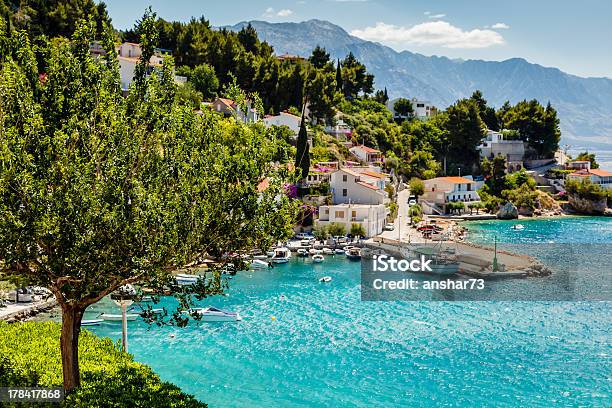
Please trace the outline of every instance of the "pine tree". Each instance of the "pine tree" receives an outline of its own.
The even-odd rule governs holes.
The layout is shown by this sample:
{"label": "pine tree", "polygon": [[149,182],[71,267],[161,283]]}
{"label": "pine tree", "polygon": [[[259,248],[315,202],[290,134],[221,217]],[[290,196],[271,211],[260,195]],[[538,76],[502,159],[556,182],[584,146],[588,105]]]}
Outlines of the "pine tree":
{"label": "pine tree", "polygon": [[298,135],[297,143],[296,148],[296,163],[295,161],[296,174],[301,175],[301,179],[304,179],[308,176],[310,165],[309,149],[308,138],[305,120],[303,114],[302,116],[301,126]]}

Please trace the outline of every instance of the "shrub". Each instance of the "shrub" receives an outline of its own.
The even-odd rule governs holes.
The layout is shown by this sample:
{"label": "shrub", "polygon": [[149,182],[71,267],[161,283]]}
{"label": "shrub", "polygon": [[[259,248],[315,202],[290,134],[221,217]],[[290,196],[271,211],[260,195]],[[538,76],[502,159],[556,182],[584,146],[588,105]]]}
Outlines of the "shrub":
{"label": "shrub", "polygon": [[354,223],[351,225],[350,234],[354,237],[366,237],[366,233],[365,228],[360,224]]}
{"label": "shrub", "polygon": [[329,237],[329,233],[328,228],[324,225],[320,224],[316,224],[312,231],[313,232],[313,236],[318,240],[324,240],[328,238]]}
{"label": "shrub", "polygon": [[[146,365],[135,362],[129,354],[120,351],[109,338],[102,339],[83,329],[80,336],[79,355],[82,382],[81,387],[69,394],[59,406],[72,408],[113,407],[145,407],[202,408],[208,405],[197,401],[194,397],[184,393],[175,385],[163,381]],[[10,324],[0,321],[0,384],[4,386],[55,387],[62,386],[62,370],[59,344],[60,324],[52,322],[31,322]]]}
{"label": "shrub", "polygon": [[570,179],[565,181],[565,189],[568,194],[578,196],[579,198],[594,201],[599,201],[607,197],[607,192],[600,186],[596,184],[592,184],[589,179],[584,179],[580,181]]}
{"label": "shrub", "polygon": [[418,197],[424,194],[424,185],[423,181],[417,178],[412,178],[410,181],[409,185],[410,193]]}
{"label": "shrub", "polygon": [[345,236],[346,234],[346,230],[343,224],[337,223],[331,223],[328,227],[328,231],[331,236]]}

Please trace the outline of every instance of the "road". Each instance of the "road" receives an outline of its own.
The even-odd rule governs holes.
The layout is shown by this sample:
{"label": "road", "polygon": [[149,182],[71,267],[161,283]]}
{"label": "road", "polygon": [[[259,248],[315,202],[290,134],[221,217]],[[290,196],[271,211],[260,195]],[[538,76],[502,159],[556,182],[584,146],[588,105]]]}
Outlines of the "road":
{"label": "road", "polygon": [[[397,199],[398,209],[398,215],[394,223],[395,229],[392,231],[384,231],[380,236],[384,238],[399,239],[402,241],[408,241],[409,229],[408,224],[410,219],[409,214],[408,198],[410,194],[409,189],[407,188],[398,193]],[[401,233],[401,239],[399,238]]]}

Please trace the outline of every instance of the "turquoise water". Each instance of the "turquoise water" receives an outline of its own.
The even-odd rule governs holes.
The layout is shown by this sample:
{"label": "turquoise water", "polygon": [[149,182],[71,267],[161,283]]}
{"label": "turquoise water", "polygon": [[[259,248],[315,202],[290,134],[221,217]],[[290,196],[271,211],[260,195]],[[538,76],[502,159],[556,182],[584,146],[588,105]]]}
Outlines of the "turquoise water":
{"label": "turquoise water", "polygon": [[[240,312],[244,320],[238,323],[190,324],[187,328],[149,327],[142,322],[129,322],[130,351],[137,360],[150,365],[163,379],[173,382],[213,407],[247,407],[260,406],[291,407],[508,406],[609,406],[611,401],[611,302],[364,302],[360,300],[360,264],[339,256],[328,256],[322,265],[296,258],[271,270],[239,273],[230,283],[229,296],[209,299],[202,303]],[[472,235],[487,240],[487,231],[512,239],[505,223],[471,225]],[[554,239],[560,231],[575,230],[582,225],[582,220],[568,218],[561,230],[540,226],[533,239]],[[120,325],[109,323],[92,329],[97,335],[120,339]],[[93,318],[102,310],[119,310],[106,301],[91,308],[86,318]],[[594,230],[611,228],[607,220],[599,220],[588,228]],[[332,275],[333,281],[326,284],[318,283],[318,277]],[[163,305],[172,306],[172,300],[165,299]]]}

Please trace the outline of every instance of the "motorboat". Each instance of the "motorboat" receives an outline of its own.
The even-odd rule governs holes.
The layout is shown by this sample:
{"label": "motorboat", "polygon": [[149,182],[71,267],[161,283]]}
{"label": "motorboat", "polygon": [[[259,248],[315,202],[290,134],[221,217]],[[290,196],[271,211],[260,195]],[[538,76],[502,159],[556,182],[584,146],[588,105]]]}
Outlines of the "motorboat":
{"label": "motorboat", "polygon": [[237,271],[237,270],[234,264],[232,263],[228,263],[221,271],[222,274],[227,275],[236,275]]}
{"label": "motorboat", "polygon": [[274,256],[275,252],[273,251],[267,251],[266,254],[267,257],[270,258]]}
{"label": "motorboat", "polygon": [[[122,321],[122,314],[116,314],[102,313],[99,317],[105,321]],[[136,320],[139,316],[139,314],[130,313],[126,313],[126,320],[128,321],[132,321]]]}
{"label": "motorboat", "polygon": [[322,253],[320,252],[322,251],[313,248],[308,251],[310,255],[314,255]]}
{"label": "motorboat", "polygon": [[329,255],[333,255],[334,254],[334,250],[330,249],[332,248],[324,247],[322,250],[323,254]]}
{"label": "motorboat", "polygon": [[345,250],[341,248],[336,248],[334,251],[335,254],[339,255],[343,255],[345,254]]}
{"label": "motorboat", "polygon": [[176,281],[179,286],[187,286],[195,284],[199,278],[200,277],[196,275],[184,274],[177,274],[175,277]]}
{"label": "motorboat", "polygon": [[[224,311],[220,309],[213,307],[206,307],[208,308],[194,309],[191,312],[194,312],[201,316],[201,321],[208,322],[219,322],[234,321],[238,321],[243,320],[238,312],[234,312]],[[182,312],[187,314],[188,312]]]}
{"label": "motorboat", "polygon": [[324,256],[320,254],[316,254],[312,256],[312,258],[313,262],[318,263],[320,263],[324,261]]}
{"label": "motorboat", "polygon": [[267,259],[268,257],[268,255],[264,254],[257,254],[259,255],[255,255],[254,254],[253,259]]}
{"label": "motorboat", "polygon": [[81,321],[81,325],[82,327],[91,326],[95,326],[100,325],[103,321],[104,323],[104,319],[91,319],[89,320],[83,320]]}
{"label": "motorboat", "polygon": [[331,282],[332,280],[333,279],[329,276],[325,276],[321,278],[320,277],[319,282],[324,283]]}
{"label": "motorboat", "polygon": [[308,250],[307,250],[303,248],[299,248],[298,250],[297,248],[297,255],[303,257],[307,257],[309,253]]}
{"label": "motorboat", "polygon": [[361,259],[361,252],[360,248],[356,247],[349,247],[345,252],[348,259],[354,260],[358,260]]}
{"label": "motorboat", "polygon": [[277,263],[287,263],[291,257],[291,253],[289,249],[285,247],[279,247],[274,250],[274,254],[272,257],[272,262]]}
{"label": "motorboat", "polygon": [[517,230],[523,230],[525,228],[524,225],[520,224],[515,224],[517,225],[512,226],[512,229]]}
{"label": "motorboat", "polygon": [[251,261],[250,265],[252,269],[261,269],[268,268],[269,266],[268,262],[260,259],[255,259]]}

